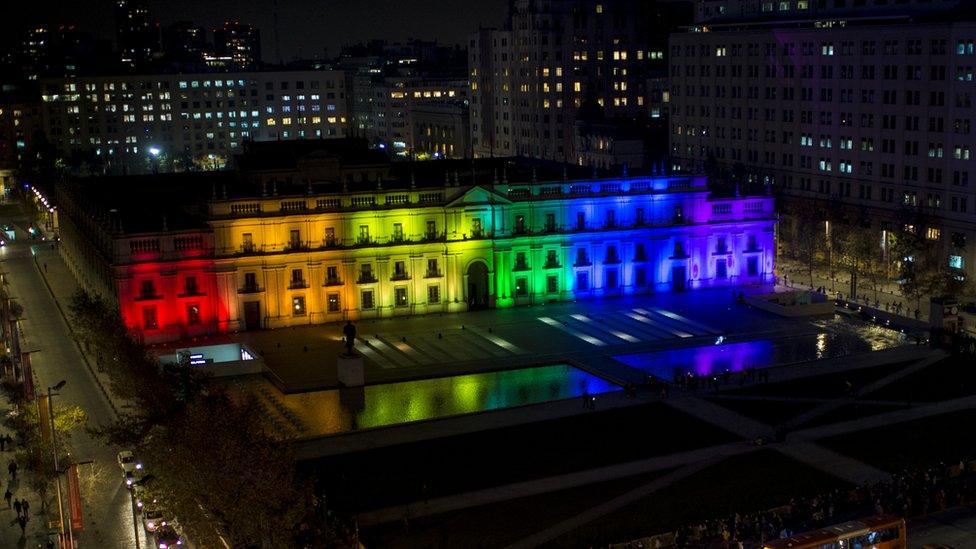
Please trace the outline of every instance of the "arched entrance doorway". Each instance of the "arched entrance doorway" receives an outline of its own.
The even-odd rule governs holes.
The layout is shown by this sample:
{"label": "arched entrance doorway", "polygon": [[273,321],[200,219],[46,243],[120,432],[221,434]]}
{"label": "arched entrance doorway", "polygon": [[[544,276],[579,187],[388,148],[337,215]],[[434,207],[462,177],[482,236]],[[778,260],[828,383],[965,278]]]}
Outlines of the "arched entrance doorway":
{"label": "arched entrance doorway", "polygon": [[467,272],[467,290],[466,299],[470,310],[486,309],[489,305],[488,294],[489,287],[488,270],[487,265],[481,261],[474,261],[469,266]]}

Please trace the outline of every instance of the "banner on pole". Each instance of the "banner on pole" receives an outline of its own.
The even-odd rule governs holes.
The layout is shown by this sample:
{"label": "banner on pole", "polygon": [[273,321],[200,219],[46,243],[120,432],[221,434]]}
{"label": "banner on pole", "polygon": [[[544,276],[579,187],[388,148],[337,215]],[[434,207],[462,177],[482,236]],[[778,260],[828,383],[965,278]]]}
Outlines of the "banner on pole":
{"label": "banner on pole", "polygon": [[51,416],[48,404],[48,396],[44,394],[38,395],[38,403],[39,425],[43,442],[48,445],[52,443]]}
{"label": "banner on pole", "polygon": [[67,470],[67,475],[68,495],[70,515],[70,522],[72,530],[77,531],[84,531],[83,513],[79,482],[78,469],[76,464],[71,464]]}
{"label": "banner on pole", "polygon": [[35,400],[35,388],[31,365],[30,353],[24,351],[21,355],[21,363],[24,379],[24,387],[25,397],[28,402]]}

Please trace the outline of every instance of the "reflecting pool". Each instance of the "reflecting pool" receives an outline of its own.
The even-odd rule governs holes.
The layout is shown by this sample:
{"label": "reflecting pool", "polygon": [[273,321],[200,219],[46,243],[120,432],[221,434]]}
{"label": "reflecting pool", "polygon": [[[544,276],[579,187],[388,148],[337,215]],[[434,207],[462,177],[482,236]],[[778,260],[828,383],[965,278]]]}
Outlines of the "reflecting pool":
{"label": "reflecting pool", "polygon": [[661,379],[672,381],[681,376],[691,373],[701,376],[719,374],[726,371],[737,372],[750,368],[763,368],[784,364],[845,356],[857,353],[889,348],[905,344],[908,340],[899,332],[878,327],[866,326],[860,331],[841,329],[788,337],[773,340],[767,339],[730,343],[716,341],[714,345],[614,356],[616,360]]}
{"label": "reflecting pool", "polygon": [[272,395],[306,425],[307,430],[300,435],[304,437],[328,435],[464,414],[475,413],[577,397],[586,394],[598,394],[620,389],[616,384],[567,364],[545,366],[393,383],[354,388],[284,395],[273,389]]}

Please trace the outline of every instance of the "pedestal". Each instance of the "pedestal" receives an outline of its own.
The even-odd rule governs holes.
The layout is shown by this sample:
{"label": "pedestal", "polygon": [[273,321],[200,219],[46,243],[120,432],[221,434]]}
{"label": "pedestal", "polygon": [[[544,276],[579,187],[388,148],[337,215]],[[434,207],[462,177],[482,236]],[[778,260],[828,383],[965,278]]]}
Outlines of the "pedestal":
{"label": "pedestal", "polygon": [[364,375],[364,362],[362,356],[356,355],[348,355],[342,354],[337,359],[337,377],[339,382],[346,387],[354,387],[363,386],[365,382]]}

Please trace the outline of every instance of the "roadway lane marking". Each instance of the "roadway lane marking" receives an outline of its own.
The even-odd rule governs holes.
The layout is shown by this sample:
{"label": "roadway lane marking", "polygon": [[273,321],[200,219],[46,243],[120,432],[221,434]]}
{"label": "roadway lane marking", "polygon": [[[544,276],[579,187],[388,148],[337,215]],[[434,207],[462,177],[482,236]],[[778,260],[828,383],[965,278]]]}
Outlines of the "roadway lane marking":
{"label": "roadway lane marking", "polygon": [[641,341],[639,338],[606,325],[602,322],[597,322],[585,315],[581,314],[573,314],[569,317],[579,322],[586,324],[591,328],[611,335],[618,338],[631,343],[637,343]]}

